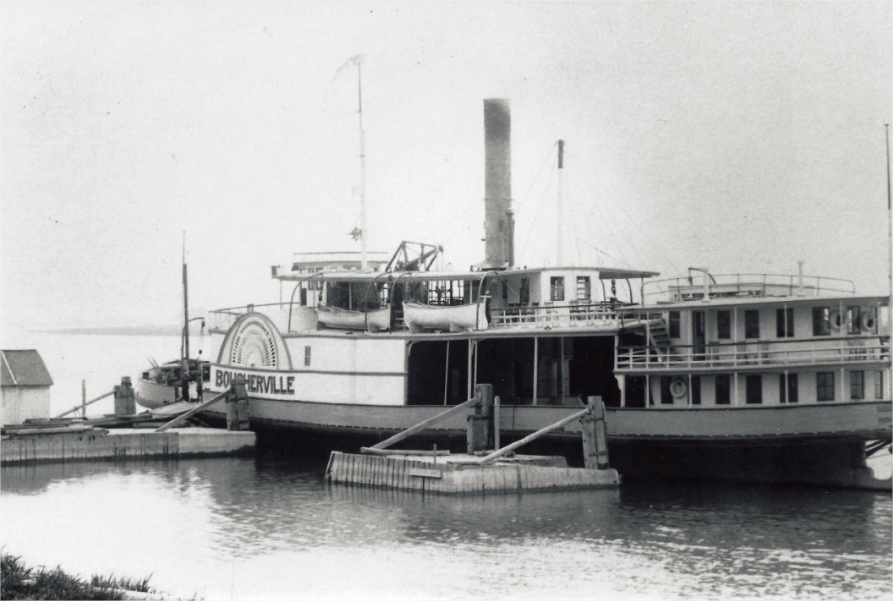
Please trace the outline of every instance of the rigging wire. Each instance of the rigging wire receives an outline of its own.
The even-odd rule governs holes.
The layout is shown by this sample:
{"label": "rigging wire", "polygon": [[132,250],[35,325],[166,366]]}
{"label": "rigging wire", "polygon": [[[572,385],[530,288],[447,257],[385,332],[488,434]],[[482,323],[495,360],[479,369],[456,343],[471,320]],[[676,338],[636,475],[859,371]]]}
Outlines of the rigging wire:
{"label": "rigging wire", "polygon": [[[642,233],[642,239],[654,249],[672,268],[678,274],[683,275],[683,273],[672,261],[667,253],[653,239],[623,207],[622,205],[618,204],[610,207],[611,209],[618,210],[622,213],[638,232]],[[640,255],[636,251],[634,246],[630,245],[629,248],[641,259]],[[628,240],[624,240],[626,241],[628,245]],[[603,206],[602,208],[608,208]],[[610,228],[607,230],[610,232]]]}
{"label": "rigging wire", "polygon": [[542,208],[546,196],[549,191],[549,185],[552,180],[552,171],[546,183],[547,184],[541,196],[532,222],[525,240],[520,249],[519,255],[523,253],[526,248],[537,222],[540,211]]}

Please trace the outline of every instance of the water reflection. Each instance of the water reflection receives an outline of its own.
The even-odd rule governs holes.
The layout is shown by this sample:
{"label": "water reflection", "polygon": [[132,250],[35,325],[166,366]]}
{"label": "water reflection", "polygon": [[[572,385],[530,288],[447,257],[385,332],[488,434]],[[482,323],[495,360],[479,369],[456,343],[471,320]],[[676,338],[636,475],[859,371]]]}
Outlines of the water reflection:
{"label": "water reflection", "polygon": [[263,462],[243,457],[189,461],[61,464],[2,468],[2,516],[40,515],[40,520],[3,520],[2,542],[13,552],[78,569],[143,575],[153,571],[158,587],[209,598],[278,598],[368,596],[460,598],[479,597],[483,586],[493,598],[535,596],[592,597],[595,590],[604,597],[717,598],[774,598],[884,597],[891,593],[891,496],[839,490],[703,485],[623,486],[620,490],[451,498],[401,492],[325,485],[322,481],[325,460]]}

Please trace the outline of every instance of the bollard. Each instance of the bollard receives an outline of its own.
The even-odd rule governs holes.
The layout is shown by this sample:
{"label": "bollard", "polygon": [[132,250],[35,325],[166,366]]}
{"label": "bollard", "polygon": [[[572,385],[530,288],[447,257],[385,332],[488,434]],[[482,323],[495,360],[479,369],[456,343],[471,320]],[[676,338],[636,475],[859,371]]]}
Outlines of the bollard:
{"label": "bollard", "polygon": [[121,417],[134,415],[136,412],[134,391],[132,387],[130,377],[122,377],[121,384],[114,387],[114,409],[115,415]]}
{"label": "bollard", "polygon": [[226,404],[227,430],[234,431],[241,431],[248,430],[250,425],[248,406],[248,398],[244,383],[235,383],[232,387],[226,394]]}
{"label": "bollard", "polygon": [[493,389],[492,384],[476,384],[475,389],[475,396],[479,401],[475,408],[475,413],[467,417],[467,453],[471,455],[486,450],[490,444],[490,440],[492,429],[492,421]]}
{"label": "bollard", "polygon": [[585,468],[603,470],[608,468],[608,453],[605,420],[605,408],[600,396],[591,396],[587,398],[590,411],[582,419],[582,425],[584,464]]}

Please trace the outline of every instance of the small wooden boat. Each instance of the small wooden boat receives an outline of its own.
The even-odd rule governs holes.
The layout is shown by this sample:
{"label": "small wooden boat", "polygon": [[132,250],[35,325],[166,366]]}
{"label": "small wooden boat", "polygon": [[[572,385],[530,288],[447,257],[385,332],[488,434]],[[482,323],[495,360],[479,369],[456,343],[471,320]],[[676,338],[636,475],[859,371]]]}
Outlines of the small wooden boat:
{"label": "small wooden boat", "polygon": [[488,322],[486,314],[486,300],[477,303],[453,306],[443,305],[428,305],[410,302],[403,302],[404,322],[414,332],[424,329],[447,330],[454,332],[469,330],[483,330],[488,328]]}
{"label": "small wooden boat", "polygon": [[354,311],[321,304],[316,307],[319,322],[329,328],[360,330],[365,330],[376,332],[390,329],[390,304],[379,309],[368,311]]}

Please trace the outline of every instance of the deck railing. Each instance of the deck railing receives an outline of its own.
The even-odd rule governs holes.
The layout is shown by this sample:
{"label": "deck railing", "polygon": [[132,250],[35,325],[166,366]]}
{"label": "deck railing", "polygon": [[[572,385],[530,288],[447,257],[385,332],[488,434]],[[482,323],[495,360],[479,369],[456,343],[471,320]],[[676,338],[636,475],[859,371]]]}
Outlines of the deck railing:
{"label": "deck railing", "polygon": [[540,328],[571,327],[588,327],[600,325],[621,325],[621,319],[628,321],[637,320],[640,316],[618,313],[621,303],[570,303],[562,304],[545,303],[541,306],[520,306],[494,309],[490,308],[490,328]]}
{"label": "deck railing", "polygon": [[722,368],[779,367],[798,365],[813,365],[870,362],[888,362],[890,358],[890,340],[872,337],[772,342],[731,343],[696,345],[681,345],[664,348],[654,347],[620,347],[617,352],[616,369],[621,370],[652,370],[656,371],[686,369]]}
{"label": "deck railing", "polygon": [[[826,277],[775,274],[710,274],[706,292],[713,297],[753,297],[804,296],[815,297],[837,295],[851,295],[855,293],[855,287],[853,281]],[[704,290],[704,274],[694,274],[690,277],[682,277],[644,282],[642,289],[643,302],[650,305],[663,301],[676,302],[702,299]]]}

